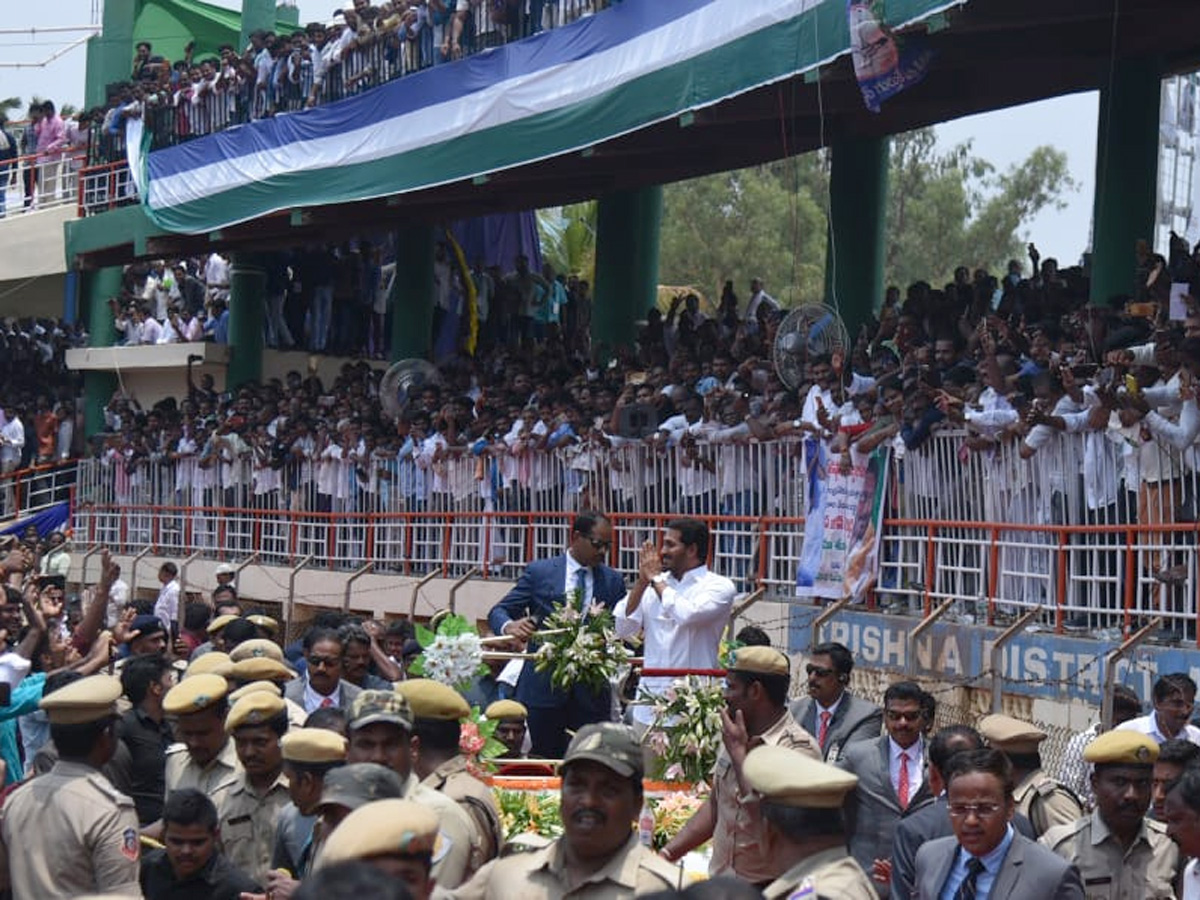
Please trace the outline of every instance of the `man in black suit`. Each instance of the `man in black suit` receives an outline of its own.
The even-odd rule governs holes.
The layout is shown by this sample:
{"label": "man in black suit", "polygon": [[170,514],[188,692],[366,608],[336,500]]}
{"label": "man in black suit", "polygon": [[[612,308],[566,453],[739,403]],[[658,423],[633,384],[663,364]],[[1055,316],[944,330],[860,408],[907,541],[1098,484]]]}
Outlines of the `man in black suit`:
{"label": "man in black suit", "polygon": [[[611,611],[625,593],[623,576],[602,562],[613,544],[612,522],[602,513],[587,511],[577,514],[572,524],[569,547],[563,555],[530,563],[507,595],[488,614],[489,625],[496,635],[508,635],[527,643],[558,603],[581,603],[584,612],[596,603]],[[515,699],[529,709],[527,723],[534,758],[561,759],[568,745],[567,730],[575,731],[586,724],[612,719],[611,691],[596,692],[580,684],[565,692],[552,687],[549,672],[536,672],[533,664],[525,664],[517,684]],[[536,650],[536,643],[529,643],[529,651]]]}
{"label": "man in black suit", "polygon": [[883,711],[876,705],[849,693],[847,689],[854,664],[852,653],[840,642],[819,643],[811,649],[806,669],[808,697],[796,701],[791,708],[792,714],[805,730],[816,737],[826,761],[836,761],[842,749],[852,742],[879,738],[882,728]]}

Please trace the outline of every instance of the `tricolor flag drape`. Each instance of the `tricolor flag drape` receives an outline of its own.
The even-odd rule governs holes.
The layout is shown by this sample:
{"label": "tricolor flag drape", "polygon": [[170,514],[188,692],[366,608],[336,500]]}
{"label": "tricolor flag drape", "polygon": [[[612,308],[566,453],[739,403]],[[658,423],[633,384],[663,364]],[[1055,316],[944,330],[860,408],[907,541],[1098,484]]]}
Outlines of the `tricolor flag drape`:
{"label": "tricolor flag drape", "polygon": [[[280,210],[384,197],[468,179],[579,150],[813,68],[850,52],[850,39],[845,0],[626,0],[573,24],[400,79],[328,106],[256,122],[150,153],[143,202],[150,218],[160,227],[177,232],[203,233]],[[886,24],[893,31],[967,0],[887,0]]]}

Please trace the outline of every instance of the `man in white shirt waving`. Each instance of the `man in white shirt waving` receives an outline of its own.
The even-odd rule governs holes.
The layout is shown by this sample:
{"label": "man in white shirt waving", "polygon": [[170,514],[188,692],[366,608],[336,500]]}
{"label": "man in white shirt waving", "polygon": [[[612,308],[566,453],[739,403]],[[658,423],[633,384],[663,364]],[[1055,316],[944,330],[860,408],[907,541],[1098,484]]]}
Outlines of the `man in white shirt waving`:
{"label": "man in white shirt waving", "polygon": [[[645,669],[713,669],[718,667],[719,642],[729,618],[736,589],[730,580],[709,570],[707,565],[710,537],[707,526],[697,519],[681,518],[668,523],[660,554],[650,540],[642,546],[638,580],[614,610],[618,636],[624,639],[643,631],[645,640],[644,661]],[[642,677],[641,686],[652,695],[663,694],[675,680],[674,676]],[[651,707],[638,705],[634,711],[635,722],[644,730],[654,720]]]}

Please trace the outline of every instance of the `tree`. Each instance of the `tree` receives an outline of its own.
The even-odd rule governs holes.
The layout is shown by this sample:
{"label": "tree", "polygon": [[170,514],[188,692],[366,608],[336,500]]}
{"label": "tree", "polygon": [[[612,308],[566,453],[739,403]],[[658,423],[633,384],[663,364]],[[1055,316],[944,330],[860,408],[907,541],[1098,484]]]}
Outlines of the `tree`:
{"label": "tree", "polygon": [[887,283],[902,286],[924,279],[936,287],[951,280],[954,268],[963,265],[1001,272],[1008,258],[1023,258],[1021,228],[1046,207],[1062,208],[1064,194],[1078,188],[1068,174],[1067,154],[1047,146],[1036,147],[1025,161],[998,174],[992,164],[973,155],[970,141],[939,152],[932,129],[923,129],[895,136],[892,142],[885,275]]}
{"label": "tree", "polygon": [[556,273],[574,274],[594,285],[597,211],[598,206],[595,200],[560,207],[537,210],[537,221],[543,259],[553,267]]}
{"label": "tree", "polygon": [[0,100],[0,125],[6,125],[10,120],[10,113],[15,110],[20,108],[21,104],[20,98],[16,97],[10,97],[5,99]]}
{"label": "tree", "polygon": [[787,305],[820,299],[823,286],[826,234],[824,206],[815,198],[824,198],[828,176],[818,154],[810,154],[756,167],[702,177],[666,186],[664,193],[664,208],[660,244],[660,283],[697,286],[715,303],[725,279],[732,279],[740,296],[746,297],[750,278],[763,277],[768,291]]}

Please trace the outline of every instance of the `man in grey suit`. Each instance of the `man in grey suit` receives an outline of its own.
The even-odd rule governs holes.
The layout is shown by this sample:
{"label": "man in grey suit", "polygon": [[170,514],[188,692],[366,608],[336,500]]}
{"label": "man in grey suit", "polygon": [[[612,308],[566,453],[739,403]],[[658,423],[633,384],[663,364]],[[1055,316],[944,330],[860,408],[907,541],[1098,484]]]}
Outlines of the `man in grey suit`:
{"label": "man in grey suit", "polygon": [[852,742],[878,739],[882,730],[883,711],[876,705],[849,693],[847,689],[854,664],[852,653],[842,643],[828,642],[812,646],[806,668],[808,697],[796,701],[791,708],[793,716],[807,732],[817,737],[825,761],[836,761],[842,749]]}
{"label": "man in grey suit", "polygon": [[[939,730],[929,742],[928,757],[928,776],[931,796],[926,803],[911,804],[896,826],[891,864],[891,900],[912,900],[915,857],[920,847],[932,840],[954,834],[948,810],[948,802],[945,792],[945,773],[953,756],[959,753],[984,749],[983,739],[975,729],[965,725],[950,725]],[[1032,840],[1037,840],[1037,835],[1028,819],[1018,812],[1013,817],[1012,824],[1018,833]]]}
{"label": "man in grey suit", "polygon": [[1015,811],[1012,765],[1001,751],[990,749],[954,754],[947,766],[948,807],[955,836],[926,842],[917,853],[913,897],[922,900],[1085,900],[1083,886],[1077,869],[1061,857],[1016,833],[1010,822]]}
{"label": "man in grey suit", "polygon": [[307,668],[303,675],[287,683],[284,688],[284,696],[302,707],[307,715],[318,709],[335,707],[348,712],[354,700],[362,690],[342,678],[344,645],[337,631],[329,628],[316,627],[309,630],[303,638],[302,645]]}
{"label": "man in grey suit", "polygon": [[887,733],[874,740],[853,742],[842,750],[836,765],[858,776],[858,785],[847,799],[846,812],[850,854],[875,881],[880,897],[889,897],[890,859],[896,825],[905,809],[929,795],[925,766],[925,742],[923,736],[927,715],[932,699],[915,682],[898,682],[888,688],[884,696],[884,723]]}

